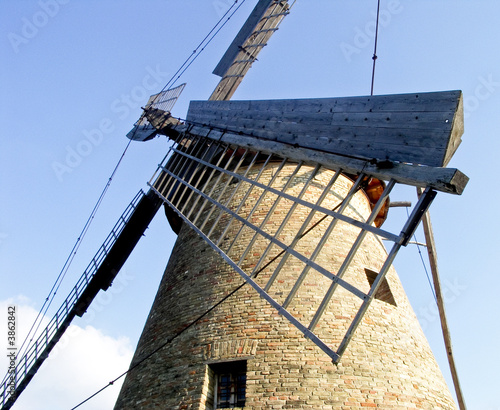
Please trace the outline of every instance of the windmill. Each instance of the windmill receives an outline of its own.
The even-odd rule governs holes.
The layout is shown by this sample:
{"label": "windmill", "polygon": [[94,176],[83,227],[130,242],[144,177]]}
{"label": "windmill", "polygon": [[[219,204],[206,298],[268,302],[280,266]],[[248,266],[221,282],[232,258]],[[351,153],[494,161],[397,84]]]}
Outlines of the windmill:
{"label": "windmill", "polygon": [[[468,179],[458,170],[444,168],[458,146],[462,132],[461,93],[457,91],[437,93],[304,100],[228,101],[257,55],[288,11],[287,1],[259,1],[258,5],[215,70],[223,79],[208,101],[192,102],[185,122],[173,119],[168,112],[182,88],[168,90],[152,97],[128,138],[145,140],[162,133],[175,142],[150,182],[150,192],[136,196],[72,292],[40,338],[18,363],[16,393],[11,396],[5,387],[2,392],[3,407],[8,408],[27,384],[75,315],[83,315],[98,291],[107,289],[158,209],[164,204],[173,229],[179,234],[178,247],[192,246],[208,264],[181,270],[188,262],[174,255],[164,289],[172,291],[170,316],[179,308],[179,326],[189,323],[192,314],[178,298],[202,311],[217,303],[217,297],[233,292],[227,286],[239,276],[249,285],[238,309],[238,322],[248,313],[247,321],[237,326],[240,335],[225,329],[230,319],[213,332],[212,340],[200,329],[197,341],[177,367],[193,367],[193,383],[200,385],[199,400],[213,408],[221,400],[232,406],[243,404],[237,393],[238,375],[245,374],[249,382],[257,371],[256,355],[276,355],[282,340],[274,335],[266,344],[268,353],[260,342],[273,332],[273,321],[288,331],[287,337],[306,336],[299,346],[316,346],[312,358],[318,358],[318,352],[339,364],[358,334],[371,338],[373,331],[363,333],[370,304],[378,299],[379,308],[393,311],[405,304],[396,293],[391,264],[401,246],[405,246],[438,191],[460,195]],[[390,192],[398,183],[424,188],[421,197],[400,233],[385,232],[381,224],[386,215]],[[147,343],[139,346],[133,367],[157,347],[148,343],[179,333],[177,328],[162,332],[154,310],[143,335]],[[266,316],[258,315],[261,328],[254,327],[250,308],[259,308]],[[119,400],[139,400],[126,385]],[[385,256],[379,238],[390,240],[393,245]],[[142,374],[131,371],[129,386]],[[201,360],[197,365],[186,359],[189,355]],[[222,384],[224,374],[229,375],[228,387]],[[135,395],[150,391],[135,387]],[[350,307],[347,313],[330,309]],[[251,399],[251,390],[245,390],[246,401]],[[290,374],[302,369],[287,367]],[[155,339],[147,330],[155,327]],[[331,374],[334,368],[326,366],[326,373]],[[178,394],[195,401],[181,390]],[[204,293],[209,287],[217,292]]]}

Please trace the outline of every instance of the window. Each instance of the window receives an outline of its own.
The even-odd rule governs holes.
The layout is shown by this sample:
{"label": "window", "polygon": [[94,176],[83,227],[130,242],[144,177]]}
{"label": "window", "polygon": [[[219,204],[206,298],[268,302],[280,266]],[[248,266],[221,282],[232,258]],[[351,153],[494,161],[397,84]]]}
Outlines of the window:
{"label": "window", "polygon": [[247,361],[234,361],[232,362],[217,363],[209,365],[209,375],[212,380],[209,384],[209,389],[214,391],[209,391],[209,396],[213,397],[214,409],[240,408],[245,406],[246,394],[246,379]]}

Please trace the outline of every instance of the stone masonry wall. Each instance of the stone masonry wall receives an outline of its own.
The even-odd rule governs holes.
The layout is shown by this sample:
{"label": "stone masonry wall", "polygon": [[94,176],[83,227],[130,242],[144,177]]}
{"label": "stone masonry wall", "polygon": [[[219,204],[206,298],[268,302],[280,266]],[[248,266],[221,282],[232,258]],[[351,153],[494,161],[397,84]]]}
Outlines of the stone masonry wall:
{"label": "stone masonry wall", "polygon": [[[337,367],[332,360],[247,285],[153,356],[128,374],[114,409],[209,409],[209,364],[240,359],[247,360],[247,385],[245,409],[350,409],[372,407],[387,409],[455,409],[452,398],[395,271],[391,269],[387,276],[387,284],[397,306],[375,298]],[[183,225],[164,275],[133,359],[132,365],[162,344],[239,285],[243,279],[188,227]],[[336,347],[340,343],[361,302],[358,297],[339,287],[315,332],[323,341]],[[365,269],[378,271],[386,256],[386,251],[378,238],[368,235],[344,278],[366,293],[370,287]],[[289,309],[306,324],[311,318],[331,282],[322,274],[310,271]],[[357,229],[347,224],[340,224],[317,261],[335,272],[358,233]],[[285,271],[270,289],[270,293],[277,300],[283,301],[304,265],[291,258]],[[302,253],[312,252],[328,225],[326,220],[296,245]],[[366,196],[359,191],[346,213],[359,219],[366,218],[371,210]],[[327,200],[329,208],[335,206],[353,183],[343,176]],[[251,270],[267,245],[264,241],[258,241],[244,262],[245,268]],[[283,240],[304,221],[299,208],[282,235]],[[282,203],[266,229],[274,230],[291,204]],[[273,202],[271,197],[253,217],[262,219]],[[314,181],[319,187],[333,174],[328,171],[317,176]],[[275,265],[261,272],[257,280],[265,284]],[[278,165],[271,164],[261,179],[270,179]],[[259,194],[257,190],[242,213],[249,211]],[[239,227],[235,223],[228,233],[228,238],[237,233]],[[241,244],[248,242],[250,231],[241,235]],[[230,251],[236,255],[242,251],[236,244]],[[307,177],[299,175],[295,189],[300,189],[300,181]],[[313,184],[306,195],[317,195]],[[267,259],[277,254],[275,249]],[[235,205],[241,197],[235,196]],[[286,177],[276,185],[285,183]]]}

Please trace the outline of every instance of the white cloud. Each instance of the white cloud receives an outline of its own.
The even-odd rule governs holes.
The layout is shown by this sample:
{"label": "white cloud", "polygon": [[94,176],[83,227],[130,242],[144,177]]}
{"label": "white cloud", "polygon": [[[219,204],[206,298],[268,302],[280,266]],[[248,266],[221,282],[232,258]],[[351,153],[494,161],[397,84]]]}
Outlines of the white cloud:
{"label": "white cloud", "polygon": [[[14,409],[19,410],[47,410],[70,409],[81,402],[124,372],[129,366],[133,352],[129,339],[125,337],[115,338],[106,335],[100,330],[89,325],[82,327],[75,325],[71,325],[15,404]],[[38,313],[25,297],[0,301],[0,345],[2,349],[0,356],[0,367],[2,380],[7,370],[7,307],[12,304],[17,306],[18,335],[20,340],[27,332]],[[123,378],[80,407],[83,410],[112,409],[123,380]],[[45,317],[43,322],[49,321]]]}

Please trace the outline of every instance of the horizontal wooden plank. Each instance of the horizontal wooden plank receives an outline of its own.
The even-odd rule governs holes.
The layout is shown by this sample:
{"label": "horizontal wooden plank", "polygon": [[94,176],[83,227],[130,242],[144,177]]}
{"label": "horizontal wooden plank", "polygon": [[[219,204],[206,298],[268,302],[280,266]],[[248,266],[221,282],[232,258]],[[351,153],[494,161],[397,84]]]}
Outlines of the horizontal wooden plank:
{"label": "horizontal wooden plank", "polygon": [[187,121],[208,127],[224,129],[234,133],[242,133],[281,142],[290,143],[335,154],[348,155],[354,157],[396,161],[439,167],[446,165],[460,143],[460,138],[463,132],[463,118],[462,99],[460,90],[428,93],[376,96],[311,99],[247,101],[191,101]]}
{"label": "horizontal wooden plank", "polygon": [[[456,111],[456,107],[461,91],[454,91],[400,94],[369,96],[364,96],[310,99],[262,100],[251,100],[213,101],[213,107],[219,110],[245,110],[266,111],[273,110],[302,113],[309,112],[313,113],[326,112],[364,112],[375,111],[386,112],[409,111],[434,112],[437,108]],[[192,101],[193,107],[198,104],[203,106],[206,101]]]}
{"label": "horizontal wooden plank", "polygon": [[379,179],[387,181],[394,178],[397,182],[418,187],[430,187],[438,191],[461,195],[468,181],[468,177],[457,169],[414,165],[402,163],[394,163],[386,161],[377,162],[333,154],[322,151],[299,147],[280,142],[261,139],[249,136],[230,133],[194,126],[188,131],[194,135],[205,136],[211,139],[224,142],[268,154],[277,153],[282,156],[290,159],[312,164],[318,163],[333,170],[341,169],[347,173],[357,174],[361,172],[365,172]]}
{"label": "horizontal wooden plank", "polygon": [[416,128],[433,130],[437,128],[451,129],[454,116],[454,112],[427,112],[424,116],[417,112],[390,112],[382,113],[378,112],[356,113],[304,113],[299,116],[294,112],[285,112],[268,110],[266,111],[245,111],[243,118],[240,111],[236,110],[220,110],[215,111],[208,107],[205,108],[201,107],[195,111],[198,122],[212,123],[219,126],[226,123],[240,121],[251,120],[256,122],[254,126],[248,128],[261,128],[266,125],[266,121],[288,122],[294,124],[327,125],[346,125],[346,123],[354,123],[354,126],[365,127],[373,127],[373,125],[397,128]]}
{"label": "horizontal wooden plank", "polygon": [[[362,140],[372,143],[376,137],[381,144],[387,143],[391,145],[399,144],[418,147],[422,146],[431,147],[446,147],[446,139],[450,132],[450,129],[439,130],[437,126],[433,129],[429,123],[419,127],[406,122],[404,127],[397,127],[394,121],[385,123],[374,121],[370,127],[369,120],[351,125],[343,121],[332,124],[331,120],[325,118],[291,124],[285,121],[271,120],[259,120],[243,118],[237,120],[238,127],[233,128],[223,125],[231,123],[231,119],[223,118],[214,122],[209,116],[202,115],[197,117],[197,124],[205,126],[230,130],[236,132],[243,132],[277,140],[283,138],[287,139],[291,137],[295,138],[308,137],[301,140],[306,144],[316,137],[327,137],[332,141],[345,139]],[[436,138],[437,134],[441,138]]]}

